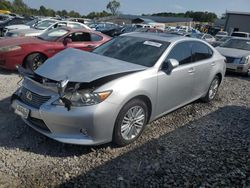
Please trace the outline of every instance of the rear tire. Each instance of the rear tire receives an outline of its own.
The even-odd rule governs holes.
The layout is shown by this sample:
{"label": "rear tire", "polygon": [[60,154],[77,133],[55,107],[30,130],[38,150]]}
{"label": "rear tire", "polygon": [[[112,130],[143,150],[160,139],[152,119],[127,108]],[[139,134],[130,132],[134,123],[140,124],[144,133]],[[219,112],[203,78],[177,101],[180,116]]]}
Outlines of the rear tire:
{"label": "rear tire", "polygon": [[207,93],[205,97],[201,98],[202,101],[207,103],[213,100],[217,94],[220,83],[221,80],[220,80],[219,76],[216,75],[214,79],[212,81],[209,88]]}
{"label": "rear tire", "polygon": [[113,135],[113,143],[114,143],[119,146],[124,146],[129,144],[133,142],[140,137],[140,136],[144,129],[148,119],[148,108],[146,104],[143,100],[139,99],[133,99],[123,106],[123,107],[117,117],[115,124]]}
{"label": "rear tire", "polygon": [[40,53],[32,53],[34,54],[30,54],[26,59],[24,63],[26,69],[28,69],[33,72],[47,60],[47,57],[44,55]]}

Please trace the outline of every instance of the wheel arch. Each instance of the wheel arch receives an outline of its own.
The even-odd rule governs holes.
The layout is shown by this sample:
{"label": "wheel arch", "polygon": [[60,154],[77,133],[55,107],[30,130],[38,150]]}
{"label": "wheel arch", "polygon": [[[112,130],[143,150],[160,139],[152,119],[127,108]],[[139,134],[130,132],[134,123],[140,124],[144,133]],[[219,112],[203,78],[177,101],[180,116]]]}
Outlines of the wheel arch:
{"label": "wheel arch", "polygon": [[223,77],[221,73],[218,73],[214,76],[218,76],[220,80],[219,79],[220,83],[221,84]]}
{"label": "wheel arch", "polygon": [[137,95],[128,100],[122,107],[121,110],[123,107],[124,106],[131,101],[135,99],[139,99],[145,102],[148,108],[148,115],[147,124],[151,118],[152,112],[152,103],[149,97],[143,94],[139,95]]}
{"label": "wheel arch", "polygon": [[26,67],[25,62],[30,55],[37,53],[41,54],[47,58],[49,57],[43,52],[39,51],[33,51],[35,52],[28,53],[24,58],[22,62],[22,65],[25,69]]}

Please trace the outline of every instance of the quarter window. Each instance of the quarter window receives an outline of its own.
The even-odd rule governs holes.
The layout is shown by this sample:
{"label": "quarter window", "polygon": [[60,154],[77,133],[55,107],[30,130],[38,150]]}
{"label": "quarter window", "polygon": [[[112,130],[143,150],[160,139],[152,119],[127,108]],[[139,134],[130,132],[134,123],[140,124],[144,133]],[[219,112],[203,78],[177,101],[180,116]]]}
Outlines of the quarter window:
{"label": "quarter window", "polygon": [[168,59],[177,59],[175,60],[179,61],[180,66],[181,65],[187,64],[192,62],[192,54],[191,56],[192,43],[190,42],[184,42],[180,43],[175,46],[174,47],[169,54],[167,58]]}
{"label": "quarter window", "polygon": [[207,59],[209,59],[211,56],[212,58],[213,52],[207,45],[200,42],[193,42],[192,49],[192,61],[195,62]]}
{"label": "quarter window", "polygon": [[91,37],[91,41],[100,41],[104,38],[103,37],[96,34],[93,34],[92,32]]}

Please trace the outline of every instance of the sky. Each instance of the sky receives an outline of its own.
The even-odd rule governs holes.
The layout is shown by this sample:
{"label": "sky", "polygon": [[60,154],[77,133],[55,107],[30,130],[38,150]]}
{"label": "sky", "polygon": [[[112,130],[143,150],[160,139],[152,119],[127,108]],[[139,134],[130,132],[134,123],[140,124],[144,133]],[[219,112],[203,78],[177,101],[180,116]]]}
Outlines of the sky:
{"label": "sky", "polygon": [[[250,12],[250,0],[120,0],[121,5],[120,12],[124,14],[134,14],[139,15],[143,13],[148,14],[160,12],[185,12],[189,10],[198,11],[206,11],[213,12],[220,16],[227,11],[237,11]],[[26,4],[33,8],[38,8],[42,5],[48,8],[51,8],[55,10],[60,10],[64,9],[68,11],[73,10],[85,15],[93,11],[101,11],[106,9],[106,6],[109,0],[23,0]]]}

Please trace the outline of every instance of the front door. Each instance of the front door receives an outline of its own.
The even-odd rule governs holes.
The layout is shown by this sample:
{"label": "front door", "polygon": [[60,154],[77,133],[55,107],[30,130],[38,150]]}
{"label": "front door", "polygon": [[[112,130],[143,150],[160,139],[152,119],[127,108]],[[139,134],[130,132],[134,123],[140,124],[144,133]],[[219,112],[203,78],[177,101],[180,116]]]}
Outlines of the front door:
{"label": "front door", "polygon": [[168,55],[167,59],[176,59],[181,64],[170,73],[167,73],[161,70],[159,71],[158,76],[158,93],[157,110],[158,114],[162,114],[169,111],[173,110],[192,101],[193,97],[192,95],[194,86],[194,78],[195,70],[192,63],[191,52],[191,42],[182,42],[175,45]]}

